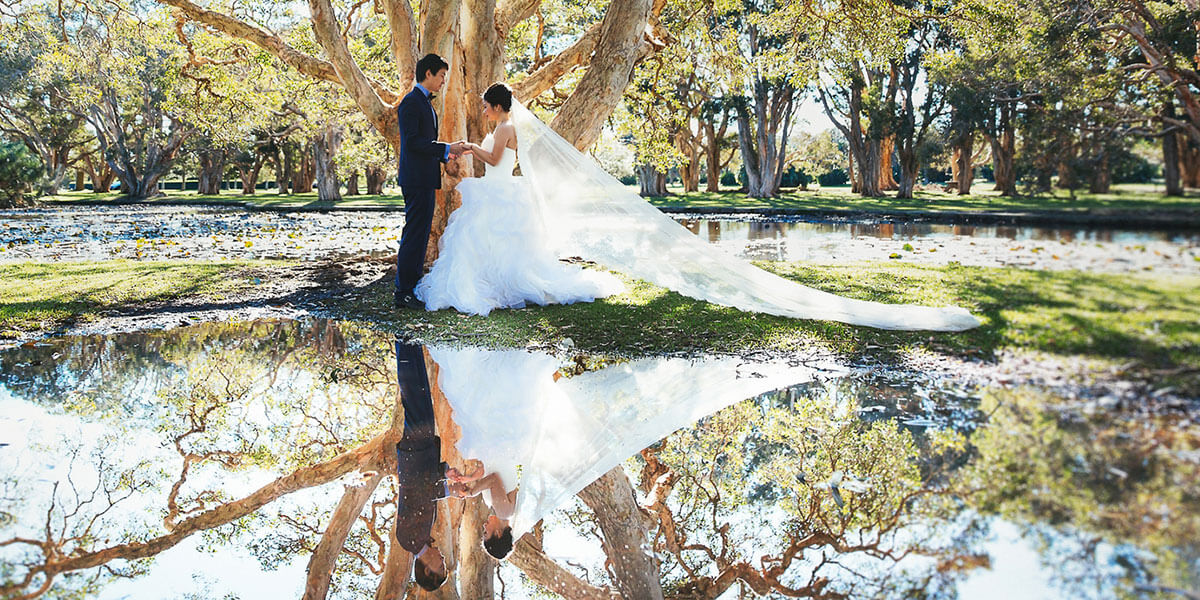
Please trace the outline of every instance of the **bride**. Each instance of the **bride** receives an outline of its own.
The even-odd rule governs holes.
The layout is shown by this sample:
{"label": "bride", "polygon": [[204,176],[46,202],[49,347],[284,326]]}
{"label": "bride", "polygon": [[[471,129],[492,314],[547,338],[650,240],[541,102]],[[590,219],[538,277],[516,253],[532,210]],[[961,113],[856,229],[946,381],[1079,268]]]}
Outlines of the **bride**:
{"label": "bride", "polygon": [[439,254],[430,272],[418,282],[414,292],[430,311],[453,307],[463,313],[485,315],[495,308],[520,308],[528,304],[568,304],[618,294],[624,290],[624,284],[611,274],[559,262],[548,244],[543,221],[523,179],[512,175],[518,146],[516,131],[510,117],[513,101],[511,88],[502,83],[491,85],[483,96],[484,114],[497,128],[479,144],[468,144],[468,151],[487,164],[484,177],[463,179],[456,188],[462,195],[462,206],[453,212],[439,243]]}
{"label": "bride", "polygon": [[[450,307],[473,314],[487,314],[491,309],[539,304],[587,301],[621,292],[623,285],[609,274],[558,262],[557,256],[578,256],[604,267],[696,299],[744,310],[797,318],[828,320],[885,329],[959,331],[978,326],[981,322],[963,308],[889,304],[846,298],[808,287],[773,274],[711,246],[628,189],[514,99],[510,87],[497,82],[483,96],[485,112],[498,126],[480,145],[470,145],[470,151],[489,165],[484,177],[461,181],[462,206],[451,215],[433,268],[419,283],[415,292],[431,310]],[[522,177],[512,177],[519,146]]]}

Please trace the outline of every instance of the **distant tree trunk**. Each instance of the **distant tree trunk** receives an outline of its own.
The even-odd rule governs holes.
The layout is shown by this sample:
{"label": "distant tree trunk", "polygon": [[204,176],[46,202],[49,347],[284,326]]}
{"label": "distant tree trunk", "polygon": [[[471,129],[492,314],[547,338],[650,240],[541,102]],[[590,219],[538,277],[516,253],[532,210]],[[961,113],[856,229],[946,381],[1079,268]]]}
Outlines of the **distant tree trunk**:
{"label": "distant tree trunk", "polygon": [[974,177],[974,166],[972,162],[973,134],[968,134],[959,141],[954,150],[954,161],[952,170],[955,174],[954,180],[956,192],[960,195],[969,195]]}
{"label": "distant tree trunk", "polygon": [[312,144],[308,143],[301,146],[301,150],[298,154],[293,174],[291,187],[293,192],[299,194],[311,192],[314,184],[316,167],[314,163],[314,154]]}
{"label": "distant tree trunk", "polygon": [[366,176],[367,194],[374,195],[381,195],[383,192],[383,187],[387,177],[386,172],[383,168],[375,166],[368,166],[366,169]]}
{"label": "distant tree trunk", "polygon": [[1073,164],[1077,155],[1076,145],[1064,134],[1060,139],[1058,146],[1058,150],[1057,171],[1058,175],[1056,186],[1061,189],[1073,189],[1077,187]]}
{"label": "distant tree trunk", "polygon": [[722,147],[729,121],[728,107],[726,107],[720,117],[721,126],[719,130],[712,121],[705,121],[702,125],[704,136],[704,150],[707,174],[706,183],[706,192],[719,192],[721,175],[725,167],[732,158],[732,153],[723,163],[722,158]]}
{"label": "distant tree trunk", "polygon": [[918,174],[919,166],[917,156],[915,151],[908,151],[902,148],[898,153],[899,162],[901,177],[897,186],[897,198],[910,199],[914,197],[915,186]]}
{"label": "distant tree trunk", "polygon": [[896,135],[892,134],[879,141],[880,152],[879,187],[880,191],[889,191],[899,189],[899,183],[894,179],[893,168],[893,153],[895,149]]}
{"label": "distant tree trunk", "polygon": [[991,150],[996,191],[1000,191],[1002,196],[1016,196],[1015,145],[1015,134],[1011,122],[1011,114],[1013,109],[1010,103],[1001,103],[998,109],[999,115],[992,132],[985,136],[990,146]]}
{"label": "distant tree trunk", "polygon": [[345,181],[346,189],[346,196],[355,196],[360,195],[359,186],[359,171],[355,170],[348,175]]}
{"label": "distant tree trunk", "polygon": [[316,180],[319,200],[324,201],[334,201],[341,200],[340,185],[338,180],[334,158],[341,146],[344,136],[344,129],[338,125],[330,124],[323,128],[314,138],[312,142],[314,174]]}
{"label": "distant tree trunk", "polygon": [[221,185],[225,169],[227,154],[226,150],[222,148],[213,149],[211,148],[198,152],[198,158],[200,166],[198,181],[198,195],[219,195],[221,191]]}
{"label": "distant tree trunk", "polygon": [[1184,187],[1187,188],[1200,188],[1200,148],[1187,136],[1177,136],[1179,143],[1180,169]]}
{"label": "distant tree trunk", "polygon": [[75,191],[83,191],[85,184],[85,174],[82,168],[75,168]]}
{"label": "distant tree trunk", "polygon": [[660,197],[668,195],[666,184],[666,174],[658,171],[653,165],[646,164],[637,166],[636,171],[640,187],[640,195],[644,197]]}
{"label": "distant tree trunk", "polygon": [[[1165,125],[1165,131],[1162,137],[1163,157],[1163,173],[1167,196],[1182,196],[1184,192],[1181,176],[1180,167],[1179,137],[1176,133],[1175,125]],[[1164,120],[1176,118],[1173,99],[1169,99],[1164,102],[1162,109]]]}
{"label": "distant tree trunk", "polygon": [[116,178],[116,174],[105,161],[93,158],[92,153],[83,157],[83,163],[93,187],[92,191],[95,193],[107,193],[113,182]]}
{"label": "distant tree trunk", "polygon": [[265,162],[266,158],[263,154],[256,154],[255,160],[253,164],[238,164],[237,167],[242,186],[242,195],[254,195],[257,186],[257,182],[261,169]]}
{"label": "distant tree trunk", "polygon": [[[795,104],[795,88],[789,84],[772,83],[757,77],[753,82],[754,96],[750,105],[738,105],[737,110],[738,134],[739,146],[747,177],[747,195],[757,198],[774,198],[779,192],[788,133]],[[751,125],[751,109],[753,113],[753,125]]]}
{"label": "distant tree trunk", "polygon": [[1093,169],[1089,181],[1089,192],[1095,194],[1106,194],[1110,192],[1111,188],[1111,174],[1108,150],[1102,147],[1099,151],[1099,156],[1093,162]]}

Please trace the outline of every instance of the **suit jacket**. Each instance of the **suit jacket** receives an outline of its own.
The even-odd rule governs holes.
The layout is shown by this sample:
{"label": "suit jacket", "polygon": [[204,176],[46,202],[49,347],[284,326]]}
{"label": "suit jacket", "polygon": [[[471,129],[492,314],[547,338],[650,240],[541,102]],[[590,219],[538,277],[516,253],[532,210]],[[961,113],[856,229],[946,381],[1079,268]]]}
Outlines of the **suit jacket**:
{"label": "suit jacket", "polygon": [[421,346],[395,340],[400,401],[404,410],[405,423],[402,438],[396,446],[397,456],[397,477],[399,493],[395,531],[398,543],[409,552],[418,553],[429,539],[436,512],[436,500],[445,495],[444,485],[439,484],[446,470],[440,459],[441,442],[437,435],[429,381]]}
{"label": "suit jacket", "polygon": [[437,141],[437,122],[433,107],[428,97],[418,88],[414,87],[403,99],[397,108],[401,140],[399,159],[399,184],[404,187],[440,189],[441,179],[440,163],[444,162],[447,144]]}

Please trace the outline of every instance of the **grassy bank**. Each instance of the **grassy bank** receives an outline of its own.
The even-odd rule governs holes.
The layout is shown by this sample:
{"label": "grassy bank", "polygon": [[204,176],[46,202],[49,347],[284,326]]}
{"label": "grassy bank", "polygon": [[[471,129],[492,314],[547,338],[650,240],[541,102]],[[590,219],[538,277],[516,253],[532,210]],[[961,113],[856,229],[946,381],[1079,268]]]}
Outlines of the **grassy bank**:
{"label": "grassy bank", "polygon": [[[894,332],[821,321],[798,320],[744,312],[696,301],[642,282],[630,281],[627,293],[593,303],[495,311],[488,318],[467,316],[446,310],[433,313],[392,309],[392,286],[388,277],[362,288],[336,288],[310,309],[433,341],[456,341],[496,346],[561,343],[569,337],[580,350],[631,355],[703,351],[792,350],[815,342],[848,356],[898,357],[916,349],[986,359],[1003,349],[1025,349],[1063,356],[1081,356],[1115,362],[1132,376],[1151,379],[1200,393],[1200,310],[1192,300],[1200,296],[1200,277],[1098,274],[872,262],[841,266],[822,266],[805,263],[761,263],[766,268],[800,283],[844,296],[885,302],[964,306],[984,320],[980,328],[960,333]],[[201,298],[238,300],[237,294],[255,285],[253,278],[272,279],[271,268],[287,268],[279,263],[254,263],[258,273],[248,272],[249,262],[153,262],[114,261],[102,263],[0,264],[0,331],[52,331],[58,324],[94,319],[105,313],[143,309],[152,304]]]}
{"label": "grassy bank", "polygon": [[1120,275],[878,263],[831,267],[796,263],[761,263],[766,268],[803,284],[850,297],[893,303],[954,304],[967,307],[984,321],[982,327],[962,333],[894,332],[821,321],[798,320],[744,312],[696,301],[644,283],[632,282],[628,293],[594,303],[497,311],[486,318],[465,316],[449,311],[423,313],[390,309],[391,288],[383,281],[324,307],[349,318],[375,322],[395,330],[414,332],[424,339],[488,343],[515,346],[557,343],[568,337],[583,350],[629,354],[687,351],[740,352],[757,349],[791,350],[817,341],[851,357],[869,354],[885,358],[921,348],[957,356],[987,358],[1004,349],[1026,349],[1067,356],[1083,356],[1121,362],[1128,370],[1157,375],[1200,392],[1200,309],[1190,300],[1200,296],[1200,278]]}
{"label": "grassy bank", "polygon": [[[1115,185],[1111,194],[1090,194],[1079,192],[1073,197],[1066,191],[1056,190],[1051,194],[1011,198],[1002,197],[985,182],[977,182],[973,195],[961,196],[936,190],[917,192],[915,199],[865,198],[851,193],[848,186],[809,191],[790,190],[773,199],[755,199],[729,188],[716,193],[704,192],[685,193],[679,188],[669,188],[673,195],[648,199],[655,206],[677,210],[696,209],[742,210],[763,209],[902,213],[909,212],[1028,212],[1113,214],[1155,212],[1200,215],[1200,195],[1192,194],[1182,197],[1166,197],[1154,185],[1142,184]],[[147,203],[190,202],[249,204],[261,207],[288,209],[321,208],[403,208],[403,200],[398,190],[390,189],[383,195],[346,196],[339,202],[321,202],[315,192],[285,196],[261,191],[253,196],[244,196],[235,190],[216,196],[172,191]],[[118,193],[94,194],[90,192],[67,192],[42,199],[49,203],[70,203],[124,200]]]}
{"label": "grassy bank", "polygon": [[106,314],[135,311],[183,299],[217,302],[238,294],[254,285],[254,270],[281,264],[246,261],[201,262],[179,261],[143,261],[114,260],[105,262],[29,263],[0,264],[0,338],[14,338],[25,332],[39,333],[52,331],[69,324],[93,321]]}

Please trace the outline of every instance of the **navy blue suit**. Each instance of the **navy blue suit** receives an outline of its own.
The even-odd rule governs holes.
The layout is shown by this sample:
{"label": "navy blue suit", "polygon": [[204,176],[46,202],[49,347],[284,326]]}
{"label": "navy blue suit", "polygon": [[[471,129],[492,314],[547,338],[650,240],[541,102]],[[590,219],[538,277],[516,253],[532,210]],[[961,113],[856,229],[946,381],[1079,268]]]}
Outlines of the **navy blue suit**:
{"label": "navy blue suit", "polygon": [[401,440],[396,444],[398,497],[395,531],[398,544],[415,555],[430,541],[430,534],[436,514],[436,501],[445,494],[445,487],[439,483],[445,473],[445,466],[440,460],[440,439],[436,434],[430,384],[421,347],[397,340],[395,344],[400,399],[404,410],[404,427]]}
{"label": "navy blue suit", "polygon": [[440,189],[441,179],[440,164],[446,160],[449,145],[437,141],[437,121],[431,101],[419,87],[415,88],[403,98],[397,109],[401,140],[398,171],[398,177],[405,203],[405,221],[397,258],[396,292],[398,297],[411,292],[423,274],[423,267],[435,203],[435,190]]}

